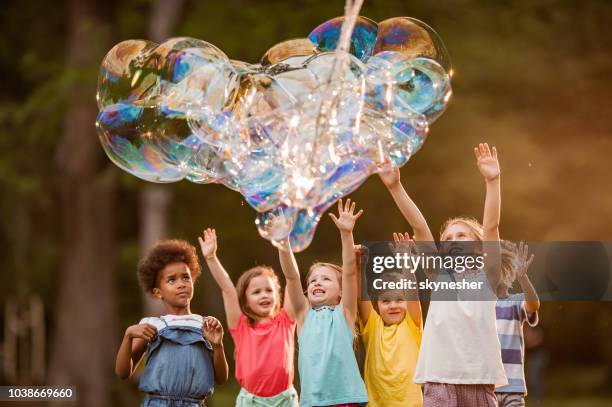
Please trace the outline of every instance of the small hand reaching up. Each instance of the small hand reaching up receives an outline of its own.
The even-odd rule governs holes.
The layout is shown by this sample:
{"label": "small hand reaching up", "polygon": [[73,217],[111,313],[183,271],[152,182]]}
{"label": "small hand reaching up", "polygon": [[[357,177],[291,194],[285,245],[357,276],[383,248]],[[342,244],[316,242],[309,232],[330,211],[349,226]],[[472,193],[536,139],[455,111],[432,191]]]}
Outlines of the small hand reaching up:
{"label": "small hand reaching up", "polygon": [[490,149],[488,143],[480,143],[479,146],[474,148],[474,153],[476,157],[477,161],[477,165],[480,172],[486,181],[492,181],[498,178],[500,174],[500,167],[495,146]]}
{"label": "small hand reaching up", "polygon": [[378,173],[379,176],[384,185],[388,188],[399,184],[400,180],[400,171],[398,167],[393,166]]}
{"label": "small hand reaching up", "polygon": [[528,245],[521,241],[516,251],[517,253],[517,275],[519,283],[525,295],[525,308],[528,313],[532,313],[537,312],[540,306],[540,302],[536,291],[527,274],[527,272],[535,256],[534,254],[529,255],[529,250]]}
{"label": "small hand reaching up", "polygon": [[414,246],[414,240],[410,238],[408,231],[403,234],[394,232],[393,235],[394,243],[394,251],[397,253],[406,253],[410,254]]}
{"label": "small hand reaching up", "polygon": [[206,259],[210,259],[215,257],[217,248],[217,240],[216,233],[215,229],[208,228],[203,231],[203,235],[198,238],[202,254]]}
{"label": "small hand reaching up", "polygon": [[343,208],[342,199],[338,199],[338,217],[332,213],[329,214],[339,230],[342,232],[352,232],[356,221],[363,213],[363,209],[356,213],[354,213],[356,205],[356,203],[348,199],[345,203]]}
{"label": "small hand reaching up", "polygon": [[517,251],[518,259],[518,263],[517,274],[519,278],[524,277],[527,273],[527,271],[533,260],[535,256],[534,254],[529,255],[529,250],[528,245],[521,241],[519,244]]}

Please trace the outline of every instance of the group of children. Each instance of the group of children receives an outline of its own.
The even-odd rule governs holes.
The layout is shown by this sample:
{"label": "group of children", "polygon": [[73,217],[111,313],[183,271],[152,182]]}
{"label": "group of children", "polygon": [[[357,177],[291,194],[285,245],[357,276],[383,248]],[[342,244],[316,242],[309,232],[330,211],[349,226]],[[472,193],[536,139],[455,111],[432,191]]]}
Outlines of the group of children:
{"label": "group of children", "polygon": [[[425,269],[428,278],[437,279],[444,275],[454,278],[485,279],[499,301],[431,301],[423,331],[420,301],[391,291],[372,301],[359,298],[359,247],[354,245],[353,229],[363,210],[356,212],[354,201],[338,202],[338,215],[329,214],[341,234],[343,264],[315,263],[310,266],[303,287],[299,269],[287,240],[279,249],[279,259],[286,283],[282,301],[279,279],[271,267],[259,266],[244,272],[235,286],[217,256],[217,238],[215,229],[206,229],[199,239],[202,255],[222,294],[228,328],[235,345],[235,376],[241,387],[235,406],[383,406],[524,406],[525,385],[523,375],[524,350],[522,328],[524,322],[537,323],[538,298],[526,274],[532,259],[526,246],[514,247],[499,239],[500,199],[500,172],[496,149],[481,143],[475,150],[477,165],[486,182],[486,199],[482,225],[470,218],[452,218],[442,227],[441,242],[479,241],[486,260],[484,269],[463,272],[460,277]],[[116,374],[121,378],[128,378],[146,353],[146,365],[138,387],[146,394],[142,406],[165,406],[188,407],[203,406],[203,400],[212,393],[214,385],[224,383],[228,377],[228,367],[223,347],[223,326],[217,319],[190,313],[194,282],[201,274],[195,248],[185,241],[170,240],[157,243],[139,264],[138,273],[142,287],[165,304],[166,316],[145,319],[127,329],[116,359]],[[415,246],[420,250],[437,250],[433,236],[423,216],[400,183],[399,169],[395,168],[380,173],[380,177],[413,230],[414,238],[395,233],[396,246]],[[355,355],[355,337],[359,329],[365,350],[363,380]],[[298,347],[299,397],[293,385],[296,329]],[[523,291],[520,295],[509,295],[508,291],[517,276]]]}

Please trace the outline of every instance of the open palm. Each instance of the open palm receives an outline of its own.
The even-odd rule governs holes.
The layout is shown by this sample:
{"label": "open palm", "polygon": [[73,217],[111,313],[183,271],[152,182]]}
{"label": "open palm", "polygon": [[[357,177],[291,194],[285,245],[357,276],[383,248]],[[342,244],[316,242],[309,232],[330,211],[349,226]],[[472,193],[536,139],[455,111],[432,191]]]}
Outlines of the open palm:
{"label": "open palm", "polygon": [[527,271],[533,260],[535,256],[534,254],[529,255],[529,250],[528,245],[521,241],[517,250],[518,273],[518,277],[524,277],[527,273]]}
{"label": "open palm", "polygon": [[198,238],[202,254],[206,258],[210,258],[216,254],[217,246],[217,240],[216,233],[215,229],[208,228],[203,231],[203,235]]}
{"label": "open palm", "polygon": [[491,150],[487,143],[480,143],[479,146],[474,148],[474,152],[477,160],[477,165],[480,172],[486,180],[492,180],[496,178],[500,175],[500,168],[496,149],[494,146]]}
{"label": "open palm", "polygon": [[348,198],[343,207],[342,199],[338,199],[338,214],[337,218],[334,213],[330,213],[330,216],[340,231],[345,231],[352,232],[356,221],[363,213],[363,209],[356,213],[354,213],[356,205],[357,204],[349,199]]}
{"label": "open palm", "polygon": [[411,253],[414,246],[414,240],[410,238],[410,237],[408,232],[403,233],[399,233],[393,232],[393,238],[394,242],[393,249],[395,253]]}

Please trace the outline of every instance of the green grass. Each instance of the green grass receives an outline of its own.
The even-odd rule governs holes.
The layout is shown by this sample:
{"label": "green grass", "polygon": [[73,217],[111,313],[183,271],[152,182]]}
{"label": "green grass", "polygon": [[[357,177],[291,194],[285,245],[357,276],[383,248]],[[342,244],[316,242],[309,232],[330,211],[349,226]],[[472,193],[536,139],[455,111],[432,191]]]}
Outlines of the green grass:
{"label": "green grass", "polygon": [[227,383],[222,386],[216,387],[213,395],[210,399],[206,401],[206,407],[221,407],[234,406],[235,404],[236,398],[240,390],[240,387],[234,378],[231,378]]}

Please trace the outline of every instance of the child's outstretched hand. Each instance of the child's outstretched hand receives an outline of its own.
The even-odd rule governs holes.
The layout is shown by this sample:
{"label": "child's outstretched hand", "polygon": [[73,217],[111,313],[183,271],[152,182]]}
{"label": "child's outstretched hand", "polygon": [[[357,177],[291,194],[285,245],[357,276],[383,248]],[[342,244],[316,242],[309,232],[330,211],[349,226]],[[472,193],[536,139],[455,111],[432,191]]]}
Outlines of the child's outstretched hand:
{"label": "child's outstretched hand", "polygon": [[356,221],[363,213],[363,209],[356,213],[354,213],[356,204],[349,199],[348,198],[343,208],[342,199],[338,199],[338,211],[339,213],[337,218],[333,213],[329,214],[332,219],[340,231],[348,232],[352,232]]}
{"label": "child's outstretched hand", "polygon": [[204,320],[203,327],[204,337],[214,346],[220,346],[222,343],[224,333],[223,328],[219,320],[214,317],[210,316]]}
{"label": "child's outstretched hand", "polygon": [[474,152],[477,160],[477,165],[480,172],[482,174],[486,181],[491,181],[499,177],[500,173],[500,169],[499,162],[497,156],[497,151],[495,147],[489,148],[489,145],[486,143],[480,143],[479,146],[474,148]]}
{"label": "child's outstretched hand", "polygon": [[414,246],[414,240],[410,238],[408,231],[403,234],[394,232],[393,237],[395,245],[394,244],[394,249],[396,253],[411,253]]}
{"label": "child's outstretched hand", "polygon": [[529,255],[528,245],[521,241],[519,244],[517,251],[518,255],[518,269],[517,274],[519,278],[524,277],[527,273],[527,271],[533,260],[535,256],[534,254]]}
{"label": "child's outstretched hand", "polygon": [[379,176],[386,187],[390,187],[399,183],[400,181],[400,171],[398,167],[391,166],[378,173]]}
{"label": "child's outstretched hand", "polygon": [[213,258],[216,254],[217,246],[217,240],[216,233],[215,229],[208,228],[203,231],[202,236],[198,237],[202,254],[206,258],[204,259],[209,259]]}

